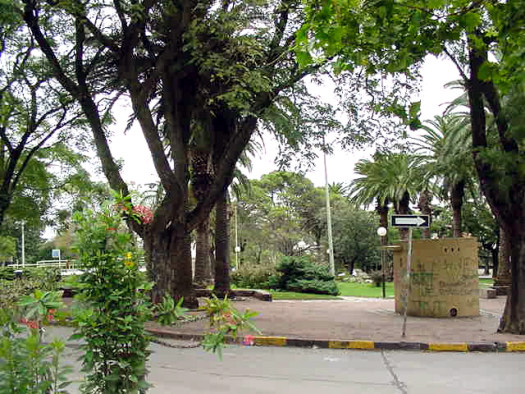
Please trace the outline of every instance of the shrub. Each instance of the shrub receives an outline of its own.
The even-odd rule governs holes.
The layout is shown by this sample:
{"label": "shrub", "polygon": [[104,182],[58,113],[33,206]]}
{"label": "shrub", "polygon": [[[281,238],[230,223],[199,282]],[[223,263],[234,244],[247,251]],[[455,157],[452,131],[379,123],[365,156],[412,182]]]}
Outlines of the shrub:
{"label": "shrub", "polygon": [[0,267],[0,280],[13,280],[15,277],[14,268],[12,267],[6,266],[8,267]]}
{"label": "shrub", "polygon": [[144,280],[137,263],[140,257],[140,252],[134,245],[132,234],[128,231],[120,230],[123,219],[121,211],[114,203],[105,203],[99,213],[89,210],[75,213],[77,248],[80,263],[85,272],[78,277],[78,298],[84,307],[76,312],[74,318],[78,326],[75,338],[84,340],[82,347],[84,351],[83,362],[84,369],[87,373],[86,380],[82,387],[83,392],[96,393],[129,393],[144,392],[149,386],[146,380],[147,369],[145,364],[150,353],[148,347],[150,339],[145,330],[144,324],[153,316],[154,311],[147,294],[154,284]]}
{"label": "shrub", "polygon": [[330,274],[328,267],[314,263],[308,257],[284,256],[277,268],[278,274],[273,276],[269,281],[269,287],[282,290],[308,293],[337,295],[339,293],[334,276]]}
{"label": "shrub", "polygon": [[[65,348],[64,342],[56,339],[47,345],[42,342],[43,326],[53,320],[57,309],[62,306],[60,292],[47,292],[35,291],[34,294],[22,297],[19,302],[9,308],[0,310],[0,393],[20,393],[51,394],[65,393],[64,389],[68,384],[67,375],[72,369],[68,366],[61,366],[60,357]],[[19,311],[23,317],[20,321],[28,327],[18,325]]]}
{"label": "shrub", "polygon": [[266,265],[243,265],[237,270],[233,272],[231,276],[233,284],[240,288],[259,289],[265,289],[269,288],[269,278],[276,274],[275,267]]}
{"label": "shrub", "polygon": [[20,297],[30,295],[36,290],[49,291],[56,291],[59,283],[60,272],[55,269],[26,269],[21,277],[15,278],[13,272],[13,277],[9,279],[9,267],[4,267],[0,276],[5,279],[0,279],[0,286],[2,290],[0,293],[0,308],[11,308]]}

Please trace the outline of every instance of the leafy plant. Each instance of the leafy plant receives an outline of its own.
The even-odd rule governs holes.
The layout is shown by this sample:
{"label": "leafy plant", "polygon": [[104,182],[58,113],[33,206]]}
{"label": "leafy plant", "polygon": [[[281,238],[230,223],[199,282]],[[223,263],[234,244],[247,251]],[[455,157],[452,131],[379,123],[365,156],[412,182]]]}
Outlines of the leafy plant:
{"label": "leafy plant", "polygon": [[60,361],[60,357],[66,347],[63,341],[56,339],[47,345],[42,342],[42,325],[52,320],[56,309],[62,305],[59,301],[60,293],[52,292],[35,292],[34,296],[24,296],[18,304],[24,317],[20,321],[28,327],[17,325],[19,311],[15,308],[0,310],[0,393],[19,393],[52,394],[65,393],[64,389],[70,384],[66,376],[71,370],[71,366],[63,366]]}
{"label": "leafy plant", "polygon": [[278,274],[270,279],[270,286],[275,289],[290,291],[310,293],[337,295],[339,291],[335,282],[334,276],[330,274],[328,267],[313,263],[308,257],[304,256],[300,257],[294,256],[284,256],[277,268]]}
{"label": "leafy plant", "polygon": [[[149,385],[146,381],[146,362],[150,353],[148,349],[150,338],[143,325],[153,317],[154,310],[149,300],[148,292],[154,287],[140,271],[137,263],[141,255],[140,250],[135,247],[133,236],[121,226],[124,217],[131,209],[126,199],[120,199],[117,204],[110,202],[103,204],[99,213],[89,210],[75,213],[77,248],[80,263],[85,272],[78,279],[77,289],[79,293],[77,299],[85,306],[76,312],[74,318],[78,326],[77,331],[73,338],[84,338],[83,371],[88,373],[81,390],[88,393],[128,393],[145,392]],[[162,310],[163,316],[167,319],[169,306],[165,304]]]}
{"label": "leafy plant", "polygon": [[175,305],[174,299],[168,295],[166,293],[163,298],[163,302],[158,304],[155,306],[156,318],[157,322],[163,325],[170,325],[174,324],[178,320],[184,318],[185,314],[189,309],[182,307],[183,299],[182,297]]}
{"label": "leafy plant", "polygon": [[222,350],[226,341],[228,336],[232,337],[235,341],[242,330],[247,329],[259,333],[259,331],[250,321],[253,317],[257,316],[258,312],[247,310],[243,313],[234,308],[231,302],[227,297],[220,299],[213,295],[212,297],[206,300],[206,304],[201,309],[205,310],[209,316],[209,326],[212,331],[206,335],[202,343],[203,349],[207,351],[217,352],[220,358],[222,358]]}
{"label": "leafy plant", "polygon": [[0,279],[0,286],[3,290],[0,294],[0,308],[12,308],[21,297],[33,294],[36,290],[51,291],[55,291],[58,286],[58,279],[55,270],[36,269],[27,273],[27,275],[23,275],[19,278],[9,279],[9,273],[8,269],[4,269],[3,272],[4,279]]}
{"label": "leafy plant", "polygon": [[271,276],[276,274],[275,267],[268,265],[249,265],[247,264],[242,266],[231,274],[232,281],[236,286],[240,288],[261,289],[265,289],[269,288],[269,280]]}

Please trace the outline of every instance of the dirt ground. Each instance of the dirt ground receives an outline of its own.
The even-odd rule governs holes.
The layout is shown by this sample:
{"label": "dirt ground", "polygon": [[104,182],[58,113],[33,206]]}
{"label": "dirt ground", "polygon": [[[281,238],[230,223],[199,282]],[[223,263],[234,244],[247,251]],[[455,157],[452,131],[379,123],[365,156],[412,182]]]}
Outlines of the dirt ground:
{"label": "dirt ground", "polygon": [[[235,307],[241,310],[248,309],[258,311],[259,315],[254,319],[254,323],[263,335],[295,338],[329,340],[370,340],[378,342],[397,342],[401,341],[430,343],[434,342],[445,343],[467,342],[472,343],[488,343],[512,341],[525,341],[525,337],[521,336],[495,333],[505,304],[505,296],[494,299],[480,299],[480,316],[469,318],[434,318],[408,317],[406,335],[405,339],[401,336],[403,320],[402,316],[394,312],[394,300],[350,297],[345,296],[343,300],[281,301],[266,302],[250,299],[234,301]],[[207,320],[200,320],[175,327],[169,327],[169,331],[191,334],[202,334],[207,328]]]}

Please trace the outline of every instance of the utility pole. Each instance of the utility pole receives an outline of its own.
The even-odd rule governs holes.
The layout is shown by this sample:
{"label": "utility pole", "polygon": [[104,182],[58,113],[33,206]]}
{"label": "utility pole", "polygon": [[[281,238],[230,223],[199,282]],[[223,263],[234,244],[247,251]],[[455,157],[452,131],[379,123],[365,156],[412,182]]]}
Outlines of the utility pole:
{"label": "utility pole", "polygon": [[21,221],[21,234],[22,232],[21,239],[21,254],[22,266],[25,267],[25,228],[24,230],[25,221]]}
{"label": "utility pole", "polygon": [[[331,220],[331,210],[330,203],[329,188],[327,170],[327,166],[326,153],[323,149],[324,161],[325,183],[326,206],[327,216],[327,229],[328,245],[329,263],[330,273],[335,276],[335,265],[333,251],[332,223]],[[325,142],[323,137],[323,146],[324,148]]]}

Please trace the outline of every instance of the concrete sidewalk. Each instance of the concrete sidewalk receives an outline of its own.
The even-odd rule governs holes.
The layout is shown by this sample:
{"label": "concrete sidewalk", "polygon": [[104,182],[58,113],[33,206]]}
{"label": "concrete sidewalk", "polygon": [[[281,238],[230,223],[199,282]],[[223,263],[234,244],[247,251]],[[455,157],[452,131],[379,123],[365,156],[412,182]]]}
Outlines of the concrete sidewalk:
{"label": "concrete sidewalk", "polygon": [[[288,301],[265,302],[253,299],[234,301],[235,307],[241,310],[250,309],[260,313],[253,321],[264,337],[274,337],[266,340],[259,340],[257,344],[265,344],[283,346],[308,346],[358,348],[380,348],[379,343],[386,348],[411,348],[437,350],[477,350],[494,351],[525,350],[525,337],[517,335],[501,334],[496,333],[505,302],[505,296],[494,299],[480,299],[481,316],[469,318],[432,318],[408,317],[406,337],[401,337],[403,317],[394,312],[394,299],[377,299],[350,297],[345,297],[341,300]],[[159,336],[183,339],[198,338],[207,331],[207,320],[203,319],[174,327],[162,327],[152,324],[148,326],[151,332]]]}

